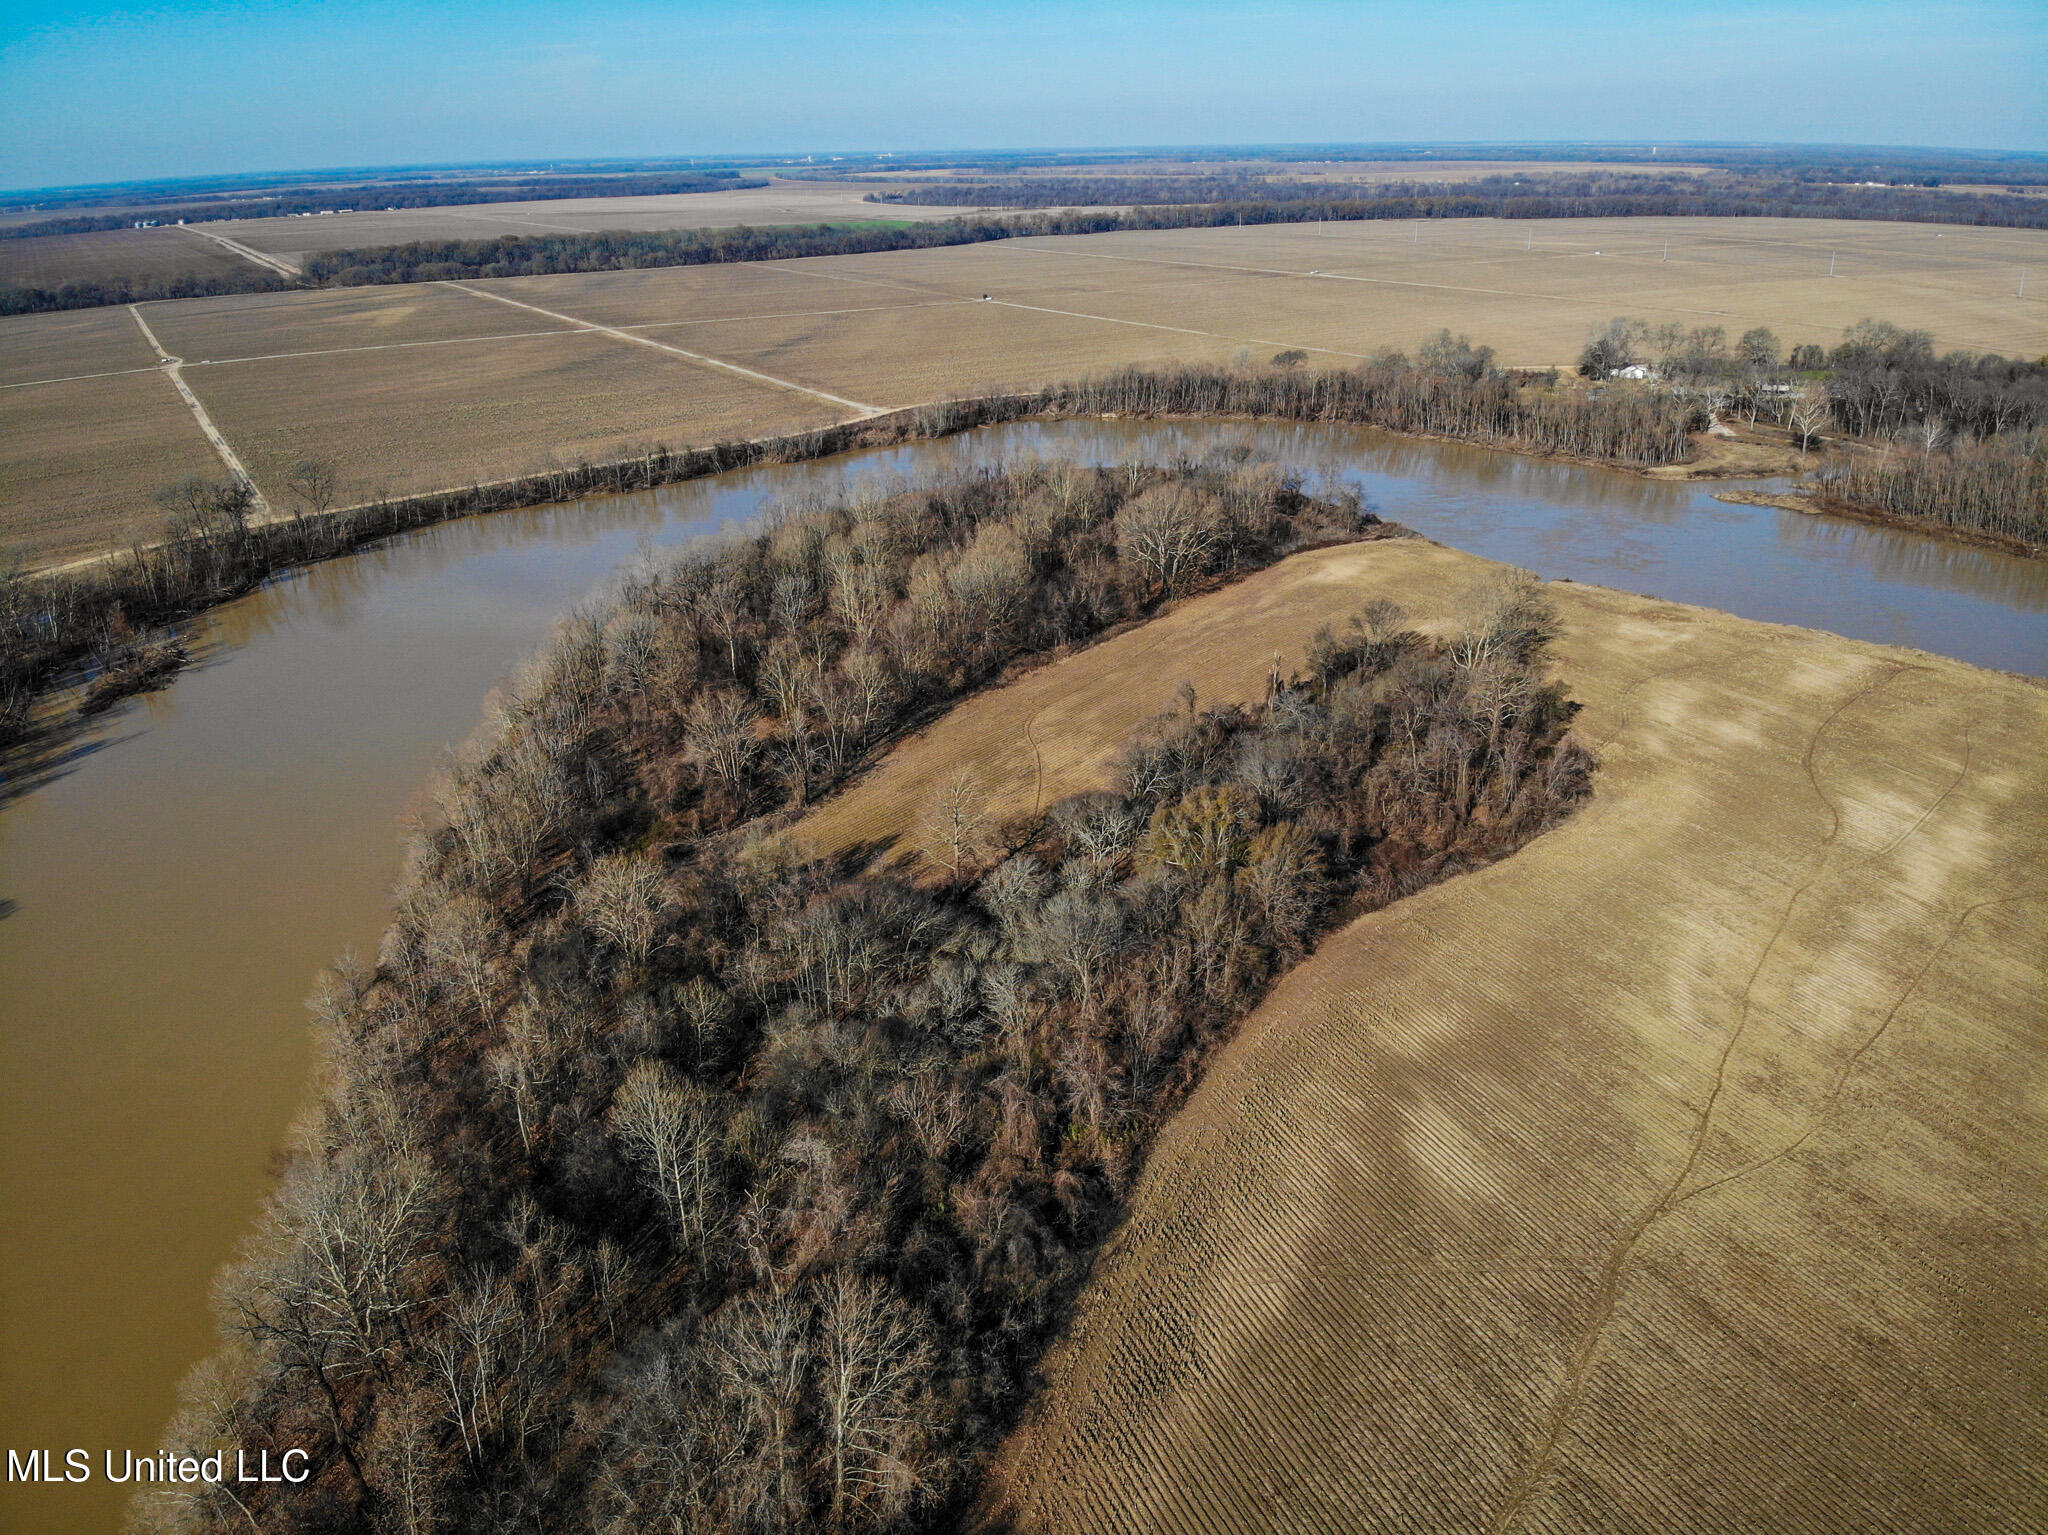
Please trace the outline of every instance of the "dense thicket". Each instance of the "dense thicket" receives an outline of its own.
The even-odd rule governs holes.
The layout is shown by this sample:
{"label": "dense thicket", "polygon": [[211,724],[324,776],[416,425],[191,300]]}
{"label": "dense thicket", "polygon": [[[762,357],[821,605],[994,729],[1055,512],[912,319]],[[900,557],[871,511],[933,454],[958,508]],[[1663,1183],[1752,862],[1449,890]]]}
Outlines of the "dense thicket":
{"label": "dense thicket", "polygon": [[655,448],[605,464],[577,464],[510,480],[328,512],[319,498],[301,498],[303,516],[252,526],[247,486],[186,482],[165,493],[173,512],[165,539],[53,577],[0,571],[0,745],[27,729],[34,700],[78,667],[92,675],[131,668],[162,624],[237,594],[282,569],[356,548],[369,541],[461,515],[633,490],[766,462],[800,462],[855,448],[947,435],[994,422],[1085,413],[1250,415],[1296,420],[1350,421],[1639,466],[1679,461],[1689,452],[1687,429],[1704,421],[1701,402],[1652,389],[1615,389],[1597,397],[1574,391],[1527,391],[1493,369],[1490,352],[1443,333],[1411,360],[1394,354],[1354,370],[1322,374],[1288,367],[1128,369],[1098,380],[1011,396],[953,401],[821,431],[700,449]]}
{"label": "dense thicket", "polygon": [[309,257],[304,268],[311,283],[341,286],[438,280],[460,277],[500,277],[767,260],[947,246],[1009,237],[1025,231],[993,221],[894,222],[879,218],[872,223],[603,232],[486,239],[417,241],[397,246],[329,251]]}
{"label": "dense thicket", "polygon": [[1530,388],[1493,367],[1491,353],[1445,331],[1422,347],[1416,360],[1394,353],[1353,368],[1327,371],[1288,368],[1236,369],[1200,365],[1127,369],[1079,384],[1050,387],[1039,394],[1054,413],[1241,415],[1297,420],[1360,422],[1398,431],[1448,436],[1525,451],[1564,454],[1639,467],[1683,462],[1691,453],[1689,433],[1707,425],[1706,402],[1668,389],[1620,387],[1595,394],[1576,389]]}
{"label": "dense thicket", "polygon": [[1955,195],[1909,185],[1863,186],[1770,175],[1715,175],[1634,173],[1544,174],[1534,172],[1437,183],[1409,181],[1369,184],[1298,180],[1240,172],[1205,175],[1037,175],[1002,181],[942,181],[923,186],[871,191],[867,199],[879,204],[1043,208],[1085,204],[1135,204],[1141,220],[1163,207],[1204,203],[1247,223],[1406,218],[1494,217],[1503,219],[1672,216],[1829,218],[2048,228],[2048,203],[2037,197],[1994,192]]}
{"label": "dense thicket", "polygon": [[1815,476],[1815,492],[1822,505],[1849,510],[1869,510],[2048,547],[2048,437],[2037,431],[2022,439],[2008,437],[1982,442],[1961,440],[1931,448],[1906,442],[1875,451],[1830,454]]}
{"label": "dense thicket", "polygon": [[1550,617],[1531,585],[1497,589],[1450,644],[1422,639],[1384,602],[1331,633],[1255,707],[1201,707],[1191,693],[1132,746],[1117,786],[989,827],[967,781],[935,808],[946,865],[921,883],[808,859],[759,819],[832,788],[874,751],[1019,656],[1073,646],[1182,592],[1361,526],[1357,506],[1306,499],[1292,480],[1241,459],[1168,470],[1031,464],[811,509],[631,586],[616,605],[572,621],[503,710],[499,736],[453,771],[374,967],[345,964],[319,1002],[329,1084],[286,1165],[259,1235],[218,1289],[227,1349],[194,1377],[169,1443],[181,1453],[311,1447],[316,1479],[227,1496],[201,1485],[161,1491],[145,1510],[156,1529],[737,1531],[950,1529],[1133,1183],[1153,1129],[1197,1079],[1207,1050],[1332,921],[1513,849],[1586,794],[1590,762],[1564,734],[1571,707],[1539,674]]}
{"label": "dense thicket", "polygon": [[109,212],[82,212],[0,227],[0,240],[129,228],[137,223],[167,224],[494,203],[605,197],[668,195],[759,188],[769,184],[763,179],[742,179],[735,170],[713,170],[627,175],[553,176],[513,179],[378,182],[356,185],[325,185],[258,196],[219,193],[161,206],[125,206]]}

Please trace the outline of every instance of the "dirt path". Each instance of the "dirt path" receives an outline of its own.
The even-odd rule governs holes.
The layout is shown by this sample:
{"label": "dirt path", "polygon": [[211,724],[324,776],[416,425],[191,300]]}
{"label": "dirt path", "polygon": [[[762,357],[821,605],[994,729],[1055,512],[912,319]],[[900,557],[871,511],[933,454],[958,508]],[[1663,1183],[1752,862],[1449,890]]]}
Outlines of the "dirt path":
{"label": "dirt path", "polygon": [[[2039,1526],[2048,1478],[2048,1175],[2048,986],[2041,935],[2048,912],[2048,688],[1942,659],[1561,582],[1558,661],[1604,759],[1593,803],[1505,863],[1433,888],[1333,934],[1246,1024],[1158,1143],[1127,1221],[1048,1366],[1050,1388],[998,1468],[998,1506],[1019,1531],[1673,1531],[2014,1530]],[[1035,776],[1021,721],[1037,718],[1046,798],[1103,780],[1117,741],[1191,678],[1206,697],[1255,696],[1273,648],[1295,656],[1313,627],[1382,594],[1429,618],[1451,612],[1488,563],[1415,540],[1308,554],[960,708],[803,826],[822,843],[916,846],[929,784],[968,763],[998,812],[1030,800]]]}
{"label": "dirt path", "polygon": [[259,516],[266,519],[272,515],[271,509],[251,474],[216,426],[202,404],[183,378],[183,360],[167,353],[137,306],[130,304],[128,308],[145,338],[162,360],[162,370],[188,406],[200,428],[230,473],[249,487],[254,499],[254,508]]}
{"label": "dirt path", "polygon": [[670,354],[701,365],[734,374],[756,382],[823,400],[867,416],[885,414],[887,408],[852,400],[703,354],[690,351],[623,330],[543,308],[497,293],[449,280],[444,285],[477,298],[490,300],[535,313],[571,326]]}
{"label": "dirt path", "polygon": [[192,225],[182,225],[184,232],[212,242],[228,250],[233,254],[287,279],[295,280],[302,276],[302,268],[282,258],[266,254],[229,238]]}

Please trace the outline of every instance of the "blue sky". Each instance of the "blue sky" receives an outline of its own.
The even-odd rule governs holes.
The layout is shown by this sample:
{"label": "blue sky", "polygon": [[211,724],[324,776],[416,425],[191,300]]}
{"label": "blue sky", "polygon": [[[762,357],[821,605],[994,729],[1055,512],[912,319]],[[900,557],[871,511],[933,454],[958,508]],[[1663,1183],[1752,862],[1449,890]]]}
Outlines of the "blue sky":
{"label": "blue sky", "polygon": [[246,0],[128,7],[0,2],[0,185],[18,187],[144,177],[422,161],[875,149],[1496,139],[1757,140],[2048,149],[2048,5],[1988,0],[1840,3],[1553,0],[1549,3],[1237,3],[831,4],[808,0],[686,4],[356,3],[340,0]]}

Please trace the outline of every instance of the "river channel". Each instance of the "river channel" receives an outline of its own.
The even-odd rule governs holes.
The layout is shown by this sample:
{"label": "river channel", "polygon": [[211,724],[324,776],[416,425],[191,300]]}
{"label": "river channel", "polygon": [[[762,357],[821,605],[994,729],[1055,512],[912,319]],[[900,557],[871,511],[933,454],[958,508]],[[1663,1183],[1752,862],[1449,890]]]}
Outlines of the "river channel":
{"label": "river channel", "polygon": [[0,1448],[90,1449],[96,1475],[83,1487],[0,1488],[0,1528],[57,1532],[115,1529],[124,1490],[99,1479],[102,1450],[152,1450],[184,1372],[209,1349],[208,1281],[250,1228],[272,1161],[306,1088],[310,1052],[302,1002],[320,968],[346,947],[373,952],[400,857],[400,826],[440,757],[472,731],[485,695],[543,640],[551,624],[633,561],[754,515],[771,498],[1025,452],[1103,461],[1190,456],[1239,441],[1302,471],[1312,488],[1355,482],[1380,512],[1442,542],[1537,572],[1958,657],[1984,666],[2048,675],[2048,564],[1894,530],[1712,500],[1711,489],[1340,427],[1070,423],[992,428],[961,439],[447,524],[299,574],[214,613],[194,628],[204,661],[163,692],[112,711],[45,780],[0,806],[0,951]]}

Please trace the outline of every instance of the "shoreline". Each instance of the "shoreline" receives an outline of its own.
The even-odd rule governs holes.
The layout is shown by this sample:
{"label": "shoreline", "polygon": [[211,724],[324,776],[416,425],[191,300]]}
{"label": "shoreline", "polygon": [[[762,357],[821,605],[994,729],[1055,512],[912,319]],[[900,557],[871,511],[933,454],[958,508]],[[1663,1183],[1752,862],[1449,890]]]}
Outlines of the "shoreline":
{"label": "shoreline", "polygon": [[2048,546],[2001,534],[1928,522],[1859,503],[1796,489],[1784,492],[1729,491],[1713,493],[1713,499],[1731,504],[1767,506],[1814,517],[1831,517],[1899,530],[1924,532],[1963,545],[1992,550],[2026,558],[2048,558]]}
{"label": "shoreline", "polygon": [[[1703,433],[1690,434],[1692,458],[1672,464],[1646,465],[1439,432],[1403,430],[1364,420],[1283,413],[1088,409],[1071,400],[1072,392],[1089,386],[1067,384],[1030,391],[965,397],[902,407],[813,429],[680,449],[658,446],[631,456],[485,481],[307,513],[280,513],[248,522],[241,536],[202,551],[217,567],[213,585],[141,622],[145,631],[174,633],[178,624],[237,599],[295,570],[360,551],[395,536],[467,517],[569,503],[593,496],[629,494],[748,468],[809,463],[843,454],[943,440],[986,426],[1085,419],[1202,423],[1293,423],[1363,426],[1395,438],[1487,449],[1543,461],[1616,471],[1641,479],[1694,482],[1794,473],[1799,463],[1729,465]],[[1810,515],[1836,515],[2025,557],[2039,557],[2045,550],[2016,539],[1903,517],[1837,500],[1817,501],[1794,492],[1716,492],[1721,501],[1772,505]],[[82,653],[59,660],[34,690],[21,726],[0,732],[8,747],[30,746],[60,729],[70,711],[59,701],[82,681],[90,656]],[[21,581],[61,583],[122,559],[144,559],[172,548],[168,540],[113,549],[21,573]],[[130,587],[155,585],[153,574],[139,569],[128,577]]]}

